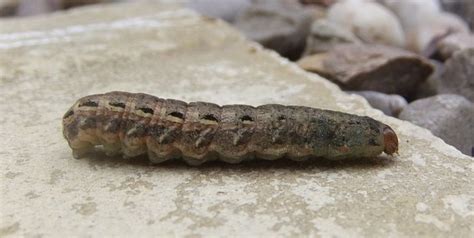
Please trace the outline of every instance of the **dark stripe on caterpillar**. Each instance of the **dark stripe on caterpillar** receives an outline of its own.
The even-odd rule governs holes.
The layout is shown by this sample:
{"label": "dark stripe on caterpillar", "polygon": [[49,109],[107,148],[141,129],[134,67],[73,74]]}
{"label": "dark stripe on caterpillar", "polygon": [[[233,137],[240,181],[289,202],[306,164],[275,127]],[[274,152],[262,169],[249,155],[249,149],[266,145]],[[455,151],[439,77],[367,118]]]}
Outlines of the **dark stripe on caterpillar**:
{"label": "dark stripe on caterpillar", "polygon": [[289,106],[270,104],[255,107],[247,105],[228,105],[220,106],[212,103],[200,102],[186,103],[178,100],[157,98],[148,94],[120,92],[110,92],[105,94],[92,95],[81,98],[67,111],[63,118],[63,134],[73,151],[74,157],[80,158],[101,144],[107,155],[122,154],[126,157],[132,157],[147,153],[151,161],[156,163],[175,158],[182,158],[191,164],[199,164],[206,161],[219,159],[231,163],[237,163],[243,160],[258,158],[271,160],[286,157],[295,160],[314,158],[338,159],[360,157],[374,157],[384,152],[390,155],[398,151],[398,140],[394,131],[388,126],[369,117],[364,117],[333,111],[300,106]]}

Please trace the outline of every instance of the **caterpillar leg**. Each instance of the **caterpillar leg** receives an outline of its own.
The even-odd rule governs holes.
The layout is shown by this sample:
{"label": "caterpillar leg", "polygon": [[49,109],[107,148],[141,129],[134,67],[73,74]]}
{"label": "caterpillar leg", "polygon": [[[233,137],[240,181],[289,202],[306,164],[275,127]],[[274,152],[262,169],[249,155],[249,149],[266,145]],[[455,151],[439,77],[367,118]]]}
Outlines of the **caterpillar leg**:
{"label": "caterpillar leg", "polygon": [[155,164],[164,162],[168,160],[173,159],[179,158],[181,157],[181,153],[177,150],[172,151],[174,152],[161,151],[157,151],[152,149],[148,149],[147,153],[149,158],[150,162],[155,163]]}
{"label": "caterpillar leg", "polygon": [[75,159],[79,159],[83,157],[87,154],[93,151],[94,151],[94,146],[92,143],[85,141],[76,140],[71,142],[70,143],[70,147],[72,148],[72,152],[73,156]]}
{"label": "caterpillar leg", "polygon": [[219,158],[216,152],[208,152],[199,156],[191,156],[183,154],[182,157],[184,161],[190,165],[197,166],[195,165],[199,165],[205,162],[216,160]]}
{"label": "caterpillar leg", "polygon": [[256,158],[255,153],[247,152],[246,153],[234,154],[229,154],[231,153],[225,154],[223,153],[219,154],[219,160],[226,162],[226,163],[237,164],[243,161],[252,160]]}
{"label": "caterpillar leg", "polygon": [[104,151],[107,156],[115,156],[121,153],[121,147],[120,143],[111,144],[107,143],[104,143],[103,146]]}
{"label": "caterpillar leg", "polygon": [[77,159],[83,158],[84,156],[88,154],[94,150],[94,147],[92,146],[88,146],[90,147],[74,148],[72,149],[72,153],[74,158]]}
{"label": "caterpillar leg", "polygon": [[144,148],[140,148],[122,147],[122,149],[123,157],[127,159],[130,158],[138,156],[143,154],[147,152],[146,151]]}

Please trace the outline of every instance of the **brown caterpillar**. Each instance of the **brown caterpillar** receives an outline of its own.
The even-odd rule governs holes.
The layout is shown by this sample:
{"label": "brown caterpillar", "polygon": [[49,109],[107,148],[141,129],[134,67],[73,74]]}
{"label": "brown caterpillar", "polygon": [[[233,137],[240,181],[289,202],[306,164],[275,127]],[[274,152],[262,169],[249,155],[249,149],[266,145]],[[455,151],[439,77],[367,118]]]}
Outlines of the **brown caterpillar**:
{"label": "brown caterpillar", "polygon": [[206,161],[218,159],[231,163],[237,163],[243,160],[257,158],[273,160],[285,156],[294,160],[322,157],[332,159],[376,156],[383,152],[390,155],[398,151],[398,140],[394,131],[388,126],[369,117],[363,117],[339,112],[300,106],[286,106],[275,104],[269,104],[256,107],[245,105],[229,105],[221,106],[205,102],[194,102],[188,103],[171,99],[163,99],[142,93],[110,92],[104,94],[92,95],[81,98],[67,111],[63,118],[63,134],[73,151],[73,156],[78,159],[98,146],[102,146],[107,155],[122,153],[124,157],[132,157],[147,153],[151,162],[158,163],[174,158],[182,158],[191,164],[199,164]]}

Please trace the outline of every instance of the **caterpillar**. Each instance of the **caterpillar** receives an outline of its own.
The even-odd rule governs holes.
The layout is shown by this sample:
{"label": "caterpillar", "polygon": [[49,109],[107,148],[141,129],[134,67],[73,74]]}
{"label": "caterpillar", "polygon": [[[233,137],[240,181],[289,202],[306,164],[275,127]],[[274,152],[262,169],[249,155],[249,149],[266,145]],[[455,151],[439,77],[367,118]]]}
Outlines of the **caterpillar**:
{"label": "caterpillar", "polygon": [[74,158],[80,158],[100,146],[107,156],[121,154],[126,158],[147,154],[150,162],[157,163],[176,158],[182,158],[188,163],[194,165],[217,159],[231,163],[235,163],[254,158],[271,160],[286,157],[296,161],[311,158],[342,159],[347,158],[374,157],[384,152],[389,155],[398,152],[398,139],[394,131],[387,125],[368,117],[358,116],[340,112],[301,106],[287,106],[276,104],[268,104],[255,107],[247,105],[227,105],[221,106],[206,102],[186,102],[170,99],[164,99],[141,93],[116,92],[81,97],[65,114],[62,120],[64,136],[72,150]]}

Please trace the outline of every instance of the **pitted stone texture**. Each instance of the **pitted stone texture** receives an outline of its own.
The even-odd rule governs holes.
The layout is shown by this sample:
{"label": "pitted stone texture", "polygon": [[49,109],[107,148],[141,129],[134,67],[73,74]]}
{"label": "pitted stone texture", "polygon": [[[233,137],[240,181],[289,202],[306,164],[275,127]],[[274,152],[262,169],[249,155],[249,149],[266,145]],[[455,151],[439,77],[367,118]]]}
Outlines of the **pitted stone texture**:
{"label": "pitted stone texture", "polygon": [[430,130],[433,134],[438,136],[448,143],[454,146],[467,155],[471,155],[474,148],[474,104],[462,96],[450,94],[443,94],[414,101],[407,106],[401,113],[399,117],[401,119],[406,120]]}
{"label": "pitted stone texture", "polygon": [[[49,16],[0,22],[0,137],[0,191],[0,234],[7,237],[30,236],[122,236],[176,236],[203,237],[228,235],[234,237],[255,236],[280,237],[303,236],[422,236],[438,237],[447,236],[466,237],[473,233],[473,161],[426,130],[373,110],[360,96],[344,94],[334,85],[316,75],[310,75],[277,55],[245,40],[239,33],[220,21],[210,20],[175,6],[160,4],[127,4],[120,5],[89,7]],[[148,93],[167,98],[208,101],[221,104],[244,103],[255,105],[266,103],[278,103],[319,107],[371,116],[392,126],[400,137],[400,155],[395,158],[383,156],[369,160],[332,162],[320,161],[298,163],[285,160],[249,162],[236,165],[213,163],[193,168],[180,162],[151,166],[143,160],[128,161],[100,154],[74,161],[69,147],[61,134],[61,117],[72,103],[81,96],[113,90]]]}

